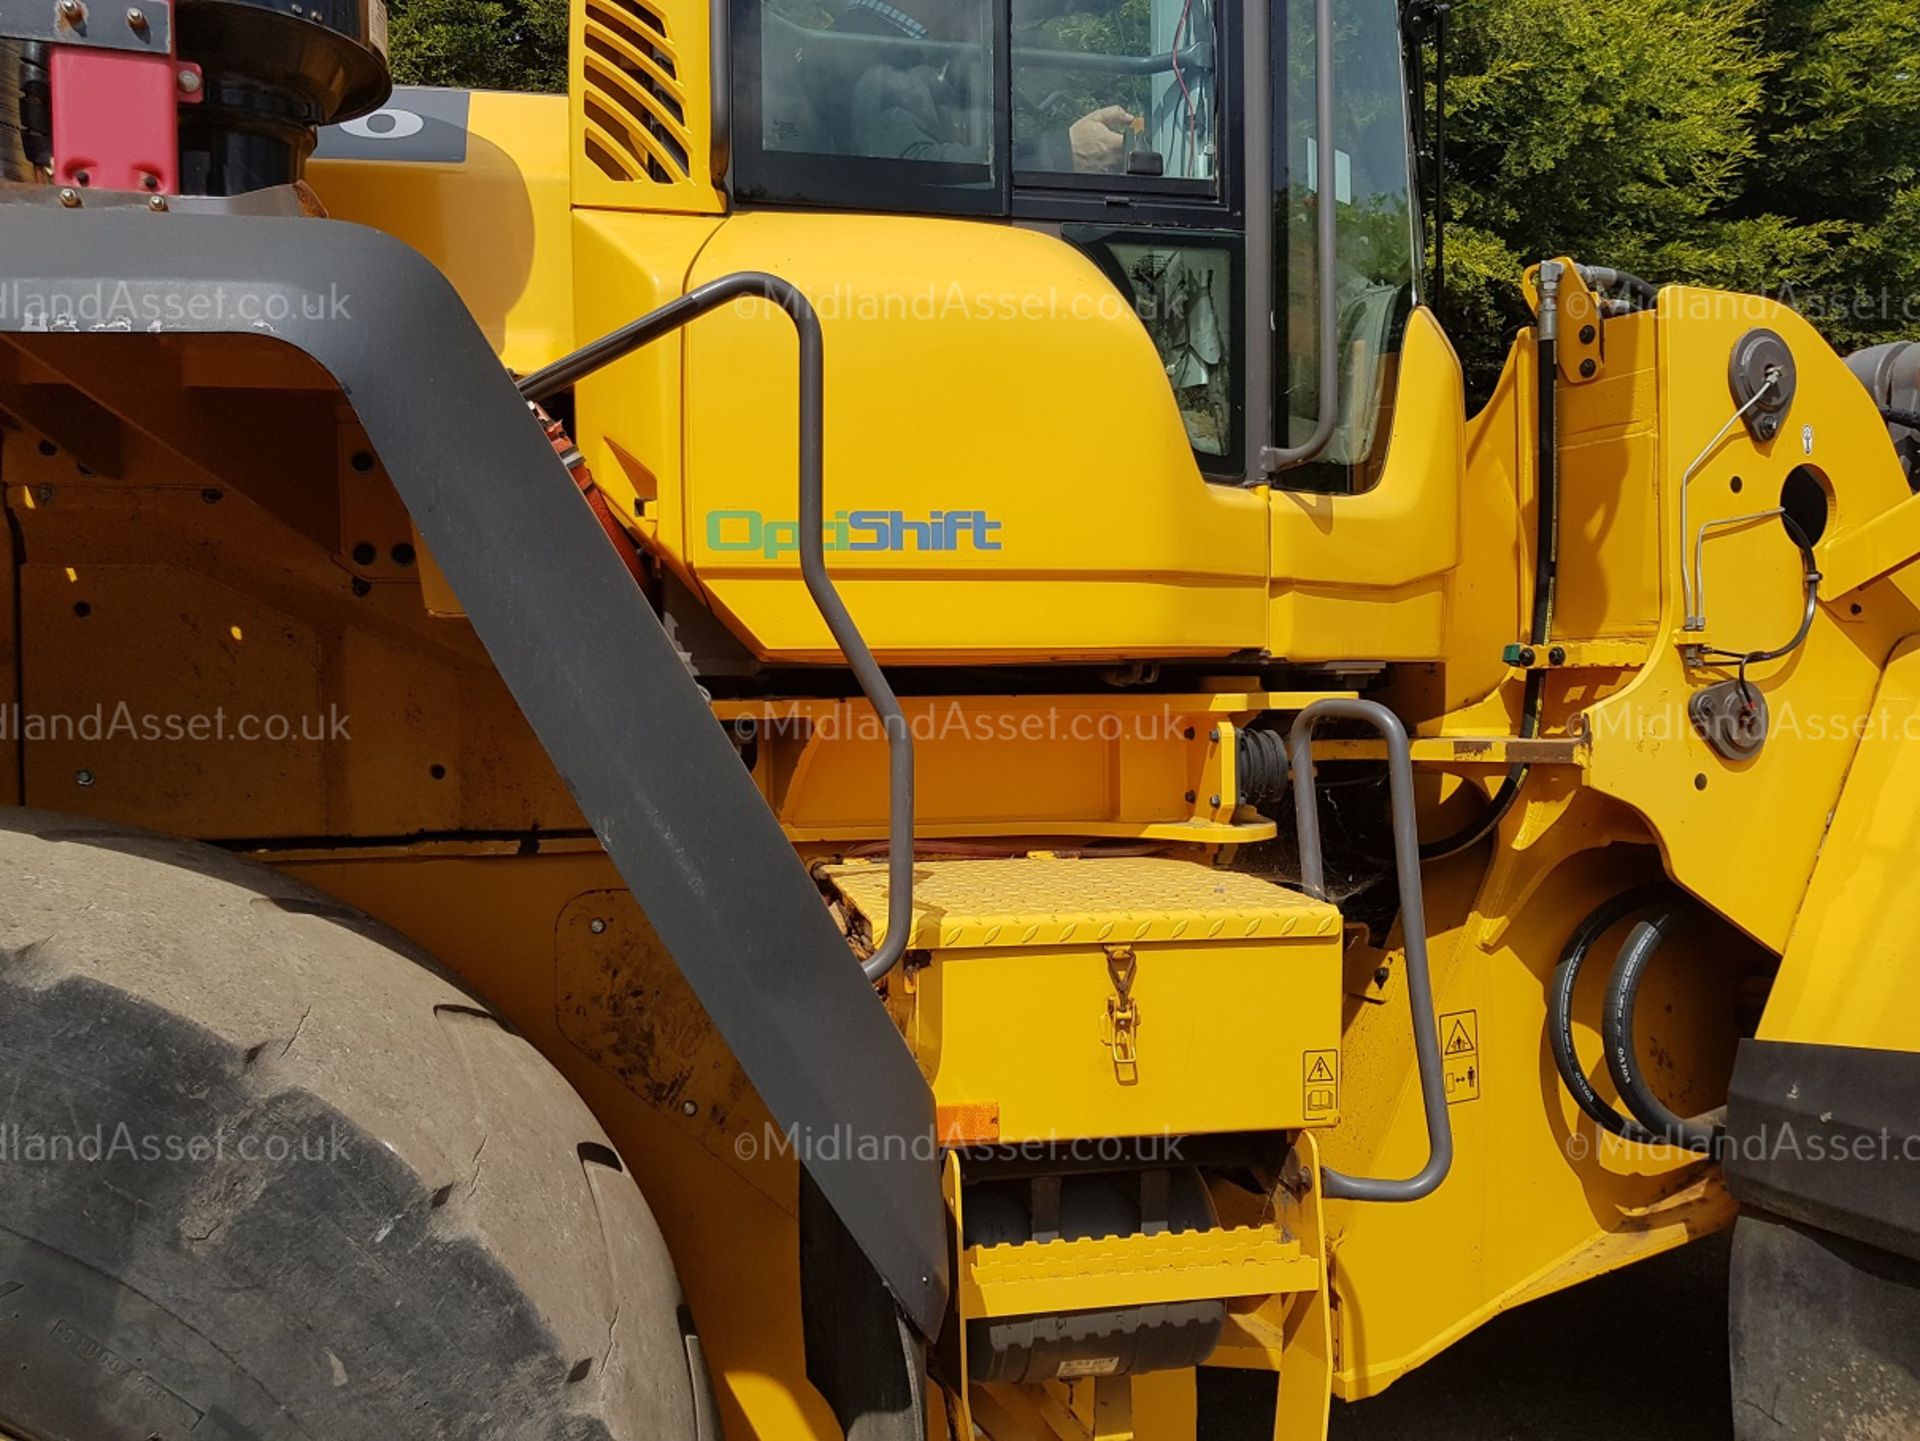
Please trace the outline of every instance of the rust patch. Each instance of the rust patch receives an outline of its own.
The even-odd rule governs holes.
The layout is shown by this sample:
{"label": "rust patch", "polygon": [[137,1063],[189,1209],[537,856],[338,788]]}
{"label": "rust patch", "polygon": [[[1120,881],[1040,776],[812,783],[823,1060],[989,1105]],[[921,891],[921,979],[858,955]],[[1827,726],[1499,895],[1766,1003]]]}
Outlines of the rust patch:
{"label": "rust patch", "polygon": [[575,897],[562,912],[556,925],[556,1003],[560,1029],[571,1044],[617,1078],[633,1095],[695,1135],[705,1148],[738,1170],[742,1138],[757,1139],[772,1128],[771,1118],[671,957],[630,895],[623,891],[597,891]]}

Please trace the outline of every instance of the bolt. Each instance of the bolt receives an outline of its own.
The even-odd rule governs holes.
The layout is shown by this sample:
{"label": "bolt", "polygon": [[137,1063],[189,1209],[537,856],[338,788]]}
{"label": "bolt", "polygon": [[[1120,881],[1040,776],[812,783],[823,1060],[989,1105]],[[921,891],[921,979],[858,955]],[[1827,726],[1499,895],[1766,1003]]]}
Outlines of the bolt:
{"label": "bolt", "polygon": [[176,76],[178,88],[185,94],[197,94],[202,88],[202,78],[199,73],[191,69],[182,68]]}
{"label": "bolt", "polygon": [[223,492],[216,488],[206,488],[201,491],[201,498],[205,504],[211,505],[220,503],[223,498]]}
{"label": "bolt", "polygon": [[1598,332],[1595,326],[1591,324],[1584,325],[1579,334],[1580,342],[1584,345],[1591,345],[1596,341]]}
{"label": "bolt", "polygon": [[92,787],[95,783],[95,774],[88,769],[81,769],[76,774],[75,779],[77,784],[83,788]]}
{"label": "bolt", "polygon": [[54,502],[56,494],[54,486],[43,484],[36,489],[35,497],[38,504],[50,504]]}
{"label": "bolt", "polygon": [[1567,660],[1567,650],[1562,646],[1554,646],[1549,650],[1548,659],[1550,664],[1556,666],[1564,665]]}
{"label": "bolt", "polygon": [[1392,975],[1389,967],[1383,965],[1376,970],[1373,978],[1376,985],[1381,986],[1386,985]]}
{"label": "bolt", "polygon": [[1218,727],[1213,727],[1209,733],[1209,742],[1217,744],[1220,739],[1220,732]]}
{"label": "bolt", "polygon": [[147,207],[151,212],[158,213],[168,212],[169,207],[167,199],[160,195],[155,195],[148,198]]}
{"label": "bolt", "polygon": [[1209,804],[1211,808],[1216,809],[1220,808],[1222,802],[1219,794],[1212,794],[1209,799]]}
{"label": "bolt", "polygon": [[590,921],[589,929],[594,935],[604,934],[607,929],[607,922],[603,919],[599,918],[595,918]]}
{"label": "bolt", "polygon": [[59,18],[68,24],[77,25],[84,21],[86,12],[81,0],[59,0],[56,8]]}
{"label": "bolt", "polygon": [[76,189],[69,187],[62,187],[59,192],[60,203],[67,208],[74,208],[81,205],[81,197]]}
{"label": "bolt", "polygon": [[1598,366],[1595,360],[1589,358],[1581,362],[1580,371],[1583,378],[1592,379],[1597,373]]}
{"label": "bolt", "polygon": [[698,1111],[698,1105],[696,1101],[689,1099],[684,1102],[681,1107],[683,1114],[689,1117],[693,1117],[697,1115]]}
{"label": "bolt", "polygon": [[1197,793],[1191,790],[1187,790],[1184,795],[1185,802],[1191,804],[1195,802],[1197,798]]}
{"label": "bolt", "polygon": [[1184,732],[1184,738],[1190,742],[1195,738],[1196,732],[1193,727],[1187,727]]}
{"label": "bolt", "polygon": [[137,32],[145,32],[148,27],[148,19],[144,12],[135,6],[127,10],[125,19],[129,27]]}
{"label": "bolt", "polygon": [[1537,659],[1535,650],[1531,647],[1523,647],[1518,651],[1517,658],[1518,663],[1521,668],[1529,668],[1533,667]]}

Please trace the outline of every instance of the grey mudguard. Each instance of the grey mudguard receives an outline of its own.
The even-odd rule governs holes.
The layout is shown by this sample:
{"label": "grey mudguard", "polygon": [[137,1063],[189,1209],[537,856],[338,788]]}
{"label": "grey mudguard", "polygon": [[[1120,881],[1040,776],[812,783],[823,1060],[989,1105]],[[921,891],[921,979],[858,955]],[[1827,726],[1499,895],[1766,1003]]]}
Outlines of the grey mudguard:
{"label": "grey mudguard", "polygon": [[[104,346],[134,331],[269,334],[313,357],[340,385],[487,650],[622,875],[781,1127],[795,1133],[808,1171],[906,1314],[927,1337],[938,1330],[949,1284],[930,1091],[789,843],[659,624],[456,292],[420,254],[381,232],[333,221],[19,206],[0,209],[0,331],[96,329]],[[124,319],[90,320],[104,294]]]}

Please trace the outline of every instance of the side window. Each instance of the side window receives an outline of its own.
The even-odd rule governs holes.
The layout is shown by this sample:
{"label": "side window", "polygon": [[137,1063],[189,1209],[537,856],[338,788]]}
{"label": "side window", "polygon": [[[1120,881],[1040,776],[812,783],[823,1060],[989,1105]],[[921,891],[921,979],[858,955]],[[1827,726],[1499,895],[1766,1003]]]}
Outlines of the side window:
{"label": "side window", "polygon": [[1240,329],[1243,242],[1239,235],[1066,226],[1063,237],[1086,252],[1133,305],[1158,350],[1202,473],[1228,478],[1240,476],[1244,443],[1242,389],[1244,362]]}
{"label": "side window", "polygon": [[1199,195],[1218,194],[1220,107],[1215,0],[1012,0],[1013,149],[1016,181],[1028,185],[1081,184],[1113,189],[1117,179]]}
{"label": "side window", "polygon": [[[1315,429],[1323,386],[1337,386],[1339,424],[1324,460],[1281,478],[1289,488],[1342,492],[1360,492],[1374,484],[1385,461],[1405,323],[1415,300],[1416,208],[1411,190],[1409,125],[1396,0],[1351,0],[1337,8],[1334,174],[1321,176],[1315,159],[1315,0],[1285,0],[1285,24],[1275,24],[1275,75],[1285,79],[1276,96],[1276,194],[1275,301],[1285,327],[1275,366],[1277,413],[1288,445],[1304,443]],[[1332,378],[1318,374],[1317,218],[1321,204],[1337,206],[1337,306],[1340,366]]]}
{"label": "side window", "polygon": [[736,186],[742,197],[878,209],[912,208],[930,192],[940,196],[940,209],[998,209],[1000,180],[994,0],[733,0]]}

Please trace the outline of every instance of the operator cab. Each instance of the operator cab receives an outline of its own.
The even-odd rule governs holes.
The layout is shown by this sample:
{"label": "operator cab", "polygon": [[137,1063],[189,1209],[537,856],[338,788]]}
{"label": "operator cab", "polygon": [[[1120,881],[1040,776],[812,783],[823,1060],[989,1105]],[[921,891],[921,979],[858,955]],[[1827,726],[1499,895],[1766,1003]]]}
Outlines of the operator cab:
{"label": "operator cab", "polygon": [[[735,204],[995,218],[1057,234],[1087,255],[1139,317],[1157,347],[1200,469],[1209,479],[1345,493],[1369,489],[1385,463],[1402,335],[1418,296],[1419,219],[1412,178],[1409,101],[1398,0],[1342,0],[1333,80],[1337,375],[1321,375],[1316,0],[1265,0],[1255,15],[1229,0],[731,0],[732,191]],[[1307,446],[1320,426],[1323,387],[1332,384],[1332,438],[1309,463],[1275,465],[1273,454]]]}

